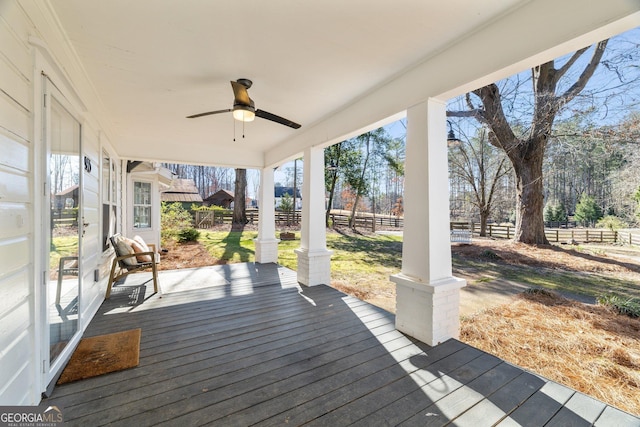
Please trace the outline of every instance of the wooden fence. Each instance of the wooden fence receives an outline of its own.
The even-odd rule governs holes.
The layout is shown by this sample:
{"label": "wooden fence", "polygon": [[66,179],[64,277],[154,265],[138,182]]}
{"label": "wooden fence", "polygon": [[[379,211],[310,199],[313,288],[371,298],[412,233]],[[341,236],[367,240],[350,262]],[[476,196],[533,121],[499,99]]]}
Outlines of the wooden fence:
{"label": "wooden fence", "polygon": [[[580,242],[611,243],[623,243],[640,245],[640,233],[635,234],[629,231],[614,231],[606,229],[566,228],[545,228],[545,234],[550,242],[556,242],[556,243],[573,241]],[[514,237],[515,227],[504,225],[488,224],[486,232],[487,237],[503,238],[508,239]],[[479,236],[480,232],[480,224],[475,223],[471,224],[463,222],[451,222],[451,230],[472,230],[473,236]]]}
{"label": "wooden fence", "polygon": [[[356,228],[361,228],[374,230],[377,228],[403,228],[403,218],[391,216],[356,216],[355,224]],[[331,222],[334,226],[348,226],[350,217],[349,215],[332,213],[330,216]]]}
{"label": "wooden fence", "polygon": [[618,236],[617,242],[623,244],[633,245],[640,246],[640,230],[620,230],[617,232]]}
{"label": "wooden fence", "polygon": [[[205,229],[213,228],[215,225],[230,224],[232,223],[233,215],[231,212],[215,211],[194,211],[194,224],[196,228]],[[301,216],[300,212],[293,213],[277,212],[276,211],[275,218],[276,223],[282,225],[298,224],[301,220]],[[259,220],[258,211],[247,211],[247,219],[249,224],[257,224]]]}
{"label": "wooden fence", "polygon": [[77,208],[73,208],[69,209],[51,209],[51,223],[52,227],[68,226],[72,226],[76,227],[78,224],[78,216]]}
{"label": "wooden fence", "polygon": [[[220,211],[194,211],[194,224],[196,228],[206,229],[214,227],[216,225],[231,224],[232,220],[232,213]],[[399,228],[403,228],[403,218],[390,216],[356,216],[356,228],[374,229],[382,227]],[[299,224],[301,221],[301,213],[298,211],[294,213],[278,212],[275,213],[275,220],[277,225],[288,225]],[[334,226],[348,226],[350,215],[332,213],[330,216],[331,221]],[[247,218],[250,224],[257,224],[259,220],[258,211],[247,211]]]}
{"label": "wooden fence", "polygon": [[[580,242],[617,243],[640,246],[640,231],[634,230],[627,230],[613,231],[606,229],[571,228],[572,224],[562,224],[562,228],[546,228],[545,233],[549,241],[558,243],[572,241]],[[374,230],[378,228],[403,228],[403,218],[390,216],[356,216],[356,228]],[[207,229],[222,224],[230,224],[232,220],[232,213],[217,211],[194,211],[194,223],[197,228]],[[508,239],[513,238],[515,229],[513,226],[493,224],[487,224],[487,236],[491,237]],[[284,225],[300,224],[301,220],[300,212],[291,213],[281,212],[275,212],[275,224]],[[476,223],[472,224],[465,222],[450,222],[450,230],[470,230],[474,236],[479,236],[480,230],[480,225]],[[333,226],[349,226],[349,215],[333,213],[330,216]],[[259,220],[258,210],[247,211],[248,222],[252,224],[257,224]]]}

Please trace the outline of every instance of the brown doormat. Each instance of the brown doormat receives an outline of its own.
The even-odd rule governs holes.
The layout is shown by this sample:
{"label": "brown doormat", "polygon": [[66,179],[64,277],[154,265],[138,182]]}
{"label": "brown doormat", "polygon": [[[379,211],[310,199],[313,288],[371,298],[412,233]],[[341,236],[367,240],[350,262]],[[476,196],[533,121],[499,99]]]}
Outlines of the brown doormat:
{"label": "brown doormat", "polygon": [[58,385],[70,382],[93,377],[134,367],[139,364],[139,355],[141,328],[132,330],[82,339],[78,345],[71,358],[57,382]]}

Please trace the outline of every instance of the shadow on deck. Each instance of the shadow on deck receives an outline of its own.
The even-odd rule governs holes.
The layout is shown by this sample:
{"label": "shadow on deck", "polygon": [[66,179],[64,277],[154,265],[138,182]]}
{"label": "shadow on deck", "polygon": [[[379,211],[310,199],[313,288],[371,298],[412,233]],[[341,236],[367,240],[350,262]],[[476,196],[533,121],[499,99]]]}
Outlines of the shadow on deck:
{"label": "shadow on deck", "polygon": [[[263,265],[248,263],[158,273],[164,296],[146,294],[153,289],[142,274],[115,288],[110,301],[105,301],[84,335],[89,336],[142,327],[140,365],[136,368],[59,386],[43,404],[60,406],[68,425],[216,425],[227,426],[272,425],[372,426],[387,425],[451,425],[480,427],[494,425],[584,425],[639,426],[640,420],[575,391],[520,369],[454,339],[431,348],[396,331],[392,314],[327,286],[299,287],[294,271],[272,264]],[[198,289],[186,290],[186,282]]]}

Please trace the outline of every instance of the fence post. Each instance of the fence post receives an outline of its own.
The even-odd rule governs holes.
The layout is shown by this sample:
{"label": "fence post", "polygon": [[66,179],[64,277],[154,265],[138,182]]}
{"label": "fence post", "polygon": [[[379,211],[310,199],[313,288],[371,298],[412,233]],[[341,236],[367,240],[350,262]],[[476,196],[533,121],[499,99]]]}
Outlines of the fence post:
{"label": "fence post", "polygon": [[587,228],[585,231],[585,241],[588,242],[589,242],[589,231]]}
{"label": "fence post", "polygon": [[505,227],[507,228],[507,239],[510,239],[510,226]]}
{"label": "fence post", "polygon": [[559,229],[556,229],[556,240],[555,238],[556,243],[559,243]]}

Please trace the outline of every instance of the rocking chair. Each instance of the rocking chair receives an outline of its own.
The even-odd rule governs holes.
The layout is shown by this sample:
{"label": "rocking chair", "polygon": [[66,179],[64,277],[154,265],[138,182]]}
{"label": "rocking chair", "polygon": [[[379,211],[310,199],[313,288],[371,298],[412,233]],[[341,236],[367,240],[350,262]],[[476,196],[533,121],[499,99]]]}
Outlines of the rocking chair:
{"label": "rocking chair", "polygon": [[113,284],[130,274],[146,268],[151,267],[154,286],[154,292],[159,292],[156,263],[159,261],[156,251],[155,245],[151,244],[147,245],[140,238],[133,239],[129,239],[119,234],[117,234],[109,238],[114,249],[116,257],[113,259],[105,299],[109,299]]}

